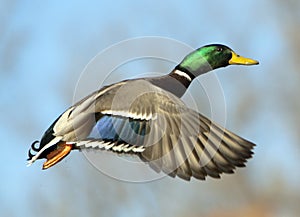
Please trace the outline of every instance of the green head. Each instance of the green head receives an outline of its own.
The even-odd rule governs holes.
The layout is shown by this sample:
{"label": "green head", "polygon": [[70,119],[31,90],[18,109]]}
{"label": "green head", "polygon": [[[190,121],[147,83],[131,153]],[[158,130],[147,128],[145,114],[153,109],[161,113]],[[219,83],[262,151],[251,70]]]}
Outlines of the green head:
{"label": "green head", "polygon": [[207,72],[221,67],[225,67],[229,65],[254,65],[258,64],[258,61],[240,56],[236,54],[233,50],[228,47],[224,45],[218,44],[210,44],[212,45],[207,45],[196,50],[186,56],[183,61],[176,67],[184,71],[187,71],[195,76],[195,77],[199,75]]}

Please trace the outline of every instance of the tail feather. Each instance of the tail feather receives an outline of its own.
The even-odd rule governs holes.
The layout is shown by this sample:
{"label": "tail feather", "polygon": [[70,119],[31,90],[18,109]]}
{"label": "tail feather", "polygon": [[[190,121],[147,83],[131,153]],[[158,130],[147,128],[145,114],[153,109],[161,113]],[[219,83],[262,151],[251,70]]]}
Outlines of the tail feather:
{"label": "tail feather", "polygon": [[[29,166],[31,165],[44,154],[45,150],[57,144],[61,139],[61,137],[54,137],[54,139],[52,140],[47,144],[43,146],[42,147],[42,143],[38,148],[34,146],[38,143],[40,143],[37,141],[33,142],[30,149],[29,149],[28,153],[27,166]],[[32,154],[32,151],[37,152],[34,154]]]}

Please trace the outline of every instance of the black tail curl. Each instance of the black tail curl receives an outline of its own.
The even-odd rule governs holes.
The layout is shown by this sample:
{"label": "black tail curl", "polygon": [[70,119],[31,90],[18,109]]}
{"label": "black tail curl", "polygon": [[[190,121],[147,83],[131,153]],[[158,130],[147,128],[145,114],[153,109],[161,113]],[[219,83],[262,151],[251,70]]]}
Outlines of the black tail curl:
{"label": "black tail curl", "polygon": [[40,143],[38,140],[34,141],[31,145],[31,147],[28,152],[28,159],[26,160],[31,160],[33,156],[34,158],[35,154],[32,154],[31,151],[32,150],[35,152],[37,152],[41,149],[40,144],[37,148],[35,145],[35,144]]}

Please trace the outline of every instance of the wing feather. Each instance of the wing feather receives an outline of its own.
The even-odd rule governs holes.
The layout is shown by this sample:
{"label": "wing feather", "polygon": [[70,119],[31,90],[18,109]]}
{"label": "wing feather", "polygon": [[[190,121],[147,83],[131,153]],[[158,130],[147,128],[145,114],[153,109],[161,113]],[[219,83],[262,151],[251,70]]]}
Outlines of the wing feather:
{"label": "wing feather", "polygon": [[[116,100],[116,105],[112,102],[103,102],[104,108],[101,103],[102,98],[109,99],[113,97],[105,98],[97,95],[96,112],[100,114],[92,131],[98,130],[99,137],[87,137],[87,140],[73,141],[81,148],[88,147],[105,149],[116,152],[132,153],[137,154],[141,159],[149,164],[151,168],[158,172],[162,171],[173,177],[177,176],[189,181],[192,176],[198,179],[204,179],[207,175],[218,179],[222,173],[233,173],[235,168],[244,166],[247,159],[251,158],[254,144],[219,126],[194,110],[187,108],[181,100],[172,94],[157,87],[146,81],[139,80],[127,82],[130,87],[135,86],[134,90],[117,86],[118,92],[113,89],[104,93],[107,95],[114,94],[114,96],[119,94],[120,100]],[[133,95],[137,96],[132,100]],[[95,145],[98,141],[99,145]]]}

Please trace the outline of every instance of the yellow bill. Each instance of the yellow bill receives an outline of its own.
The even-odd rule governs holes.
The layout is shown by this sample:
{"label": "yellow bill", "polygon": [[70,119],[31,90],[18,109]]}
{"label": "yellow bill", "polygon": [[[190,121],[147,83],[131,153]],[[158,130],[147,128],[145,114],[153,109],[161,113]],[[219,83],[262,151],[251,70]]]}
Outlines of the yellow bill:
{"label": "yellow bill", "polygon": [[255,60],[238,55],[234,52],[232,50],[232,57],[229,61],[229,64],[232,65],[255,65],[259,64],[259,62]]}

